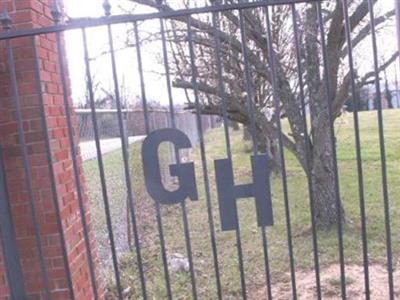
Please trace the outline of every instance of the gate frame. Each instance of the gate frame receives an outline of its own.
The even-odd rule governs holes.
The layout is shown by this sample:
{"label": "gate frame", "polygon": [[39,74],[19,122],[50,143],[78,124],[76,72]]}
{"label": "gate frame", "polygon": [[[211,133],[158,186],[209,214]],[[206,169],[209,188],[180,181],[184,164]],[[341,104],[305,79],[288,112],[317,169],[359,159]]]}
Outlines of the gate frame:
{"label": "gate frame", "polygon": [[[108,26],[124,23],[135,23],[147,20],[160,20],[167,19],[179,16],[190,16],[195,14],[214,13],[235,10],[241,10],[273,5],[293,5],[299,3],[316,3],[320,4],[323,0],[262,0],[258,1],[231,4],[215,5],[197,8],[175,10],[133,15],[131,14],[101,17],[97,18],[85,18],[73,19],[65,24],[58,24],[46,27],[0,33],[0,41],[7,41],[13,39],[25,37],[30,37],[47,34],[60,34],[66,31],[77,29],[83,29],[100,26]],[[17,251],[17,246],[13,232],[10,207],[2,208],[8,204],[7,197],[7,188],[5,182],[5,175],[3,163],[0,157],[0,195],[2,198],[0,201],[0,226],[3,230],[3,241],[5,256],[5,260],[10,289],[14,298],[20,299],[13,293],[24,292],[23,279]],[[340,251],[341,275],[342,294],[345,296],[345,263],[344,259],[341,223],[339,221],[338,226],[339,247]],[[325,45],[324,39],[321,10],[319,6],[318,13],[322,44]],[[324,66],[324,71],[328,70],[326,54],[326,50],[323,45],[322,50],[322,54]],[[333,148],[335,134],[332,120],[331,135]],[[126,135],[126,125],[122,121],[121,129]],[[390,219],[387,217],[389,227],[386,234],[390,237]],[[329,94],[329,82],[325,82],[326,86],[327,94]],[[68,93],[64,91],[64,98],[68,98]],[[337,168],[336,153],[334,156],[336,169]],[[335,183],[337,190],[339,187],[339,182]],[[114,70],[114,83],[116,83],[115,77],[116,71]],[[119,108],[119,115],[122,115],[122,110]],[[192,68],[196,65],[191,61]],[[109,26],[109,35],[111,36],[111,30]],[[332,112],[328,111],[331,119]],[[389,269],[389,275],[391,271],[391,263]],[[127,139],[127,136],[123,136],[122,139]],[[67,104],[69,99],[64,99]],[[17,285],[22,283],[22,288]],[[329,76],[326,76],[326,80],[329,80]],[[64,90],[67,86],[64,82]],[[162,254],[166,255],[164,249]],[[164,65],[168,68],[168,63]],[[271,71],[275,74],[275,69]],[[377,110],[381,113],[381,108]],[[71,119],[68,115],[66,119]],[[127,148],[123,150],[127,153]],[[71,155],[76,158],[76,154]],[[382,173],[387,172],[383,169]],[[339,189],[336,193],[339,195]],[[2,199],[6,199],[6,201],[1,201]],[[114,54],[113,48],[111,53]],[[64,80],[64,75],[61,76]],[[77,180],[78,184],[81,181]]]}

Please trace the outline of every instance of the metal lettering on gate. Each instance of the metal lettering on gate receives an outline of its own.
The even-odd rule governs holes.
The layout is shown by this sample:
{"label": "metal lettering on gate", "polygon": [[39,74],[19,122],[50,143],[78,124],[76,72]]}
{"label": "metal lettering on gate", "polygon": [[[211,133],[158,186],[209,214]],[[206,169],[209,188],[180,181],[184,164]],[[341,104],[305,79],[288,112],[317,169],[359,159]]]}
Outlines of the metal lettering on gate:
{"label": "metal lettering on gate", "polygon": [[188,198],[194,201],[198,199],[195,177],[194,164],[192,163],[182,163],[170,166],[170,175],[178,177],[180,185],[179,189],[173,191],[169,191],[163,186],[160,170],[160,162],[158,156],[158,150],[161,143],[166,142],[170,142],[174,144],[176,150],[183,149],[191,147],[191,143],[188,137],[182,132],[178,130],[170,128],[153,131],[143,142],[142,151],[143,166],[146,186],[149,195],[156,201],[162,204],[176,204],[181,202]]}
{"label": "metal lettering on gate", "polygon": [[[269,226],[273,226],[273,216],[269,177],[270,173],[268,166],[268,160],[267,155],[256,155],[251,158],[253,184],[235,185],[232,163],[232,159],[223,159],[215,160],[215,172],[217,184],[221,225],[223,231],[237,230],[238,226],[238,216],[236,200],[240,198],[254,197],[256,202],[257,220],[259,227]],[[160,169],[160,161],[158,155],[159,146],[164,142],[169,142],[174,144],[176,150],[191,148],[191,143],[186,134],[177,129],[169,128],[154,131],[144,140],[142,148],[142,155],[144,175],[146,188],[150,196],[159,203],[168,205],[180,203],[188,198],[193,201],[198,200],[198,194],[195,175],[194,163],[179,163],[169,166],[171,176],[178,176],[179,184],[179,188],[174,191],[169,191],[163,186]]]}

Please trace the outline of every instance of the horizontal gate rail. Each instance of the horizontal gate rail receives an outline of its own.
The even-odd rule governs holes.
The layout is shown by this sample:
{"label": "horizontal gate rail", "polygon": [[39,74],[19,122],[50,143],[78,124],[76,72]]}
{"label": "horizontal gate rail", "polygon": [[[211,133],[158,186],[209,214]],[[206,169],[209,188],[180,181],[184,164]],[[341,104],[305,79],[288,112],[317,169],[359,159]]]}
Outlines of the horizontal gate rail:
{"label": "horizontal gate rail", "polygon": [[232,4],[209,6],[198,8],[193,8],[142,14],[131,14],[110,16],[95,18],[83,18],[70,20],[67,24],[63,24],[41,28],[37,28],[28,30],[23,30],[5,33],[0,34],[0,40],[43,34],[55,33],[74,29],[87,28],[100,26],[135,22],[156,19],[164,19],[189,16],[195,14],[200,14],[218,12],[222,12],[232,10],[236,10],[256,8],[266,6],[290,4],[305,3],[319,2],[323,0],[264,0],[260,1]]}

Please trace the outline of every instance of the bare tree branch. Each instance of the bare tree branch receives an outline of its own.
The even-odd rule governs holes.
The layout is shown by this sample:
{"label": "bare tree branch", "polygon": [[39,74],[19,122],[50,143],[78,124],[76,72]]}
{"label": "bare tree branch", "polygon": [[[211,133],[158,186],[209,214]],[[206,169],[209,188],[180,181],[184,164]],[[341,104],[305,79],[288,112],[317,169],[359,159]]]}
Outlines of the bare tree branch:
{"label": "bare tree branch", "polygon": [[[383,71],[388,67],[394,62],[395,62],[398,57],[399,57],[399,53],[397,52],[395,52],[389,59],[378,68],[379,73],[381,73]],[[361,79],[359,83],[360,87],[361,86],[365,85],[367,81],[371,78],[375,76],[375,72],[373,71],[366,73]]]}
{"label": "bare tree branch", "polygon": [[[357,34],[357,36],[352,39],[352,46],[355,47],[369,35],[371,31],[371,26],[370,22],[362,28]],[[383,23],[386,22],[391,18],[395,16],[395,12],[396,11],[392,10],[379,17],[375,18],[375,22],[376,26],[378,26]],[[346,44],[341,51],[341,56],[342,58],[348,55],[348,50]]]}

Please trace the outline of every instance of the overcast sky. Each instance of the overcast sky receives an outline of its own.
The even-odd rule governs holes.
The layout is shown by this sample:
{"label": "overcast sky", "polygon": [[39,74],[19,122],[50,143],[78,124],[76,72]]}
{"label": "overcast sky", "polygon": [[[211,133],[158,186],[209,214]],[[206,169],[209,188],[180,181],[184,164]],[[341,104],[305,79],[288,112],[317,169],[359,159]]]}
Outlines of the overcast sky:
{"label": "overcast sky", "polygon": [[[128,94],[131,99],[140,94],[136,51],[134,48],[125,48],[125,42],[127,38],[127,31],[132,29],[132,24],[120,24],[112,27],[116,52],[117,65],[120,87],[124,86],[122,94]],[[94,83],[101,83],[102,88],[109,91],[113,91],[113,81],[111,73],[111,60],[109,55],[103,55],[109,48],[107,31],[105,27],[87,29],[88,42],[90,57],[93,58],[91,65]],[[149,101],[153,100],[164,103],[167,103],[165,79],[158,74],[162,71],[159,64],[160,56],[161,43],[155,43],[155,45],[144,45],[142,50],[143,62],[145,73],[146,90]],[[80,30],[68,32],[66,36],[67,42],[67,51],[70,69],[73,92],[73,98],[76,103],[83,100],[85,88],[85,71],[83,58],[82,35]],[[66,7],[68,16],[73,18],[84,17],[95,17],[102,16],[104,13],[101,0],[65,0]],[[128,1],[110,1],[114,6],[112,10],[114,14],[123,13],[115,3],[122,4],[125,9],[133,9],[133,5],[129,5]],[[159,24],[153,20],[140,24],[140,31],[146,31],[150,28],[157,30]],[[177,97],[176,102],[183,102],[182,94]],[[140,12],[146,11],[141,8]],[[101,97],[101,90],[99,94]]]}
{"label": "overcast sky", "polygon": [[[105,28],[87,29],[90,56],[97,59],[93,60],[91,64],[94,81],[99,82],[104,89],[112,91],[113,87],[110,59],[109,55],[100,55],[109,49],[107,35]],[[149,100],[154,100],[166,104],[168,100],[166,90],[165,78],[157,73],[164,71],[161,64],[161,42],[154,42],[142,48],[145,73],[146,89]],[[81,31],[76,30],[66,33],[67,47],[67,53],[69,62],[72,86],[73,98],[76,104],[84,99],[85,89],[85,74],[81,36]],[[117,63],[120,85],[125,85],[125,92],[131,98],[140,94],[135,49],[130,48],[117,51]],[[97,17],[103,15],[102,0],[64,0],[68,17],[74,18],[83,17]],[[379,52],[381,57],[389,56],[396,50],[395,27],[394,22],[379,35]],[[359,47],[356,59],[356,67],[363,72],[367,72],[372,66],[366,62],[372,62],[371,54],[362,49],[371,49],[370,40],[365,40],[366,47]],[[116,49],[123,49],[127,36],[126,32],[132,28],[131,24],[113,25],[114,40]],[[142,13],[150,10],[134,6],[126,0],[111,0],[110,2],[113,6],[113,14],[124,13],[118,6],[122,6],[126,9]],[[394,0],[379,0],[376,9],[376,16],[394,8]],[[140,25],[140,31],[144,34],[149,31],[158,31],[158,21],[146,21]],[[174,90],[174,103],[181,103],[185,101],[185,97],[181,90]],[[393,79],[395,64],[388,72]],[[357,64],[357,58],[363,62]]]}

